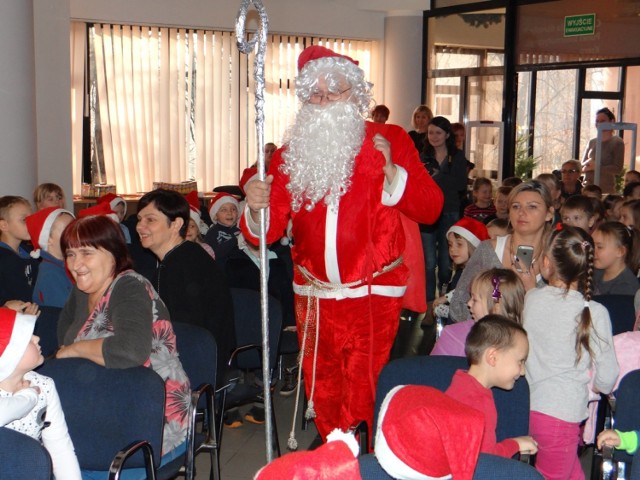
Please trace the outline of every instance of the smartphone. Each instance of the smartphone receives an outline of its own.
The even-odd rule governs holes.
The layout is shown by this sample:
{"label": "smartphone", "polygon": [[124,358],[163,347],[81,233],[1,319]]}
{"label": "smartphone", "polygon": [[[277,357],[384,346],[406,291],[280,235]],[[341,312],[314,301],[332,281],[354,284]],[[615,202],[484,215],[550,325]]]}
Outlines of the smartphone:
{"label": "smartphone", "polygon": [[533,255],[534,247],[527,245],[518,245],[516,253],[516,258],[515,267],[517,271],[522,273],[530,270],[533,260]]}

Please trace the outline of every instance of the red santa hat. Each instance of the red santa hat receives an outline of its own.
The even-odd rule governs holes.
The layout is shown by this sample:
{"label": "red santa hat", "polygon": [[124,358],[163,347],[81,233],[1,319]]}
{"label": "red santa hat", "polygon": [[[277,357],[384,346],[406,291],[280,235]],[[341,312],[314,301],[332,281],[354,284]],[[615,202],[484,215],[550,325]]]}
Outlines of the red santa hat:
{"label": "red santa hat", "polygon": [[211,219],[213,223],[217,223],[216,219],[216,215],[218,211],[223,205],[228,203],[235,205],[239,213],[239,203],[235,196],[225,192],[221,192],[216,195],[213,199],[211,204],[209,208],[209,212]]}
{"label": "red santa hat", "polygon": [[289,453],[273,461],[258,472],[254,480],[357,480],[361,478],[357,459],[358,451],[358,445],[353,435],[342,432],[339,430],[335,430],[327,436],[327,443],[312,451],[296,452]]}
{"label": "red santa hat", "polygon": [[70,211],[57,207],[48,207],[28,216],[25,220],[34,250],[29,254],[35,258],[39,258],[41,249],[47,252],[48,242],[53,224],[60,214],[68,214],[75,219],[75,217]]}
{"label": "red santa hat", "polygon": [[472,479],[480,450],[484,427],[484,415],[479,411],[460,403],[434,388],[425,386],[409,385],[395,387],[387,395],[381,406],[375,442],[375,455],[382,468],[395,479],[428,480],[442,479],[467,480]]}
{"label": "red santa hat", "polygon": [[208,229],[206,224],[202,221],[201,217],[200,204],[200,200],[197,191],[190,191],[186,196],[190,209],[190,217],[196,224],[201,234],[205,235]]}
{"label": "red santa hat", "polygon": [[28,314],[20,313],[5,307],[0,307],[0,382],[9,377],[15,370],[21,360],[28,345],[31,340],[37,316]]}
{"label": "red santa hat", "polygon": [[304,49],[298,57],[298,70],[299,72],[305,67],[308,62],[320,59],[333,57],[346,59],[355,65],[359,65],[359,62],[348,56],[339,54],[325,47],[316,45],[312,45]]}
{"label": "red santa hat", "polygon": [[120,196],[113,193],[108,193],[103,195],[97,199],[97,204],[108,202],[114,212],[116,207],[119,203],[120,204],[124,205],[124,215],[126,215],[127,209],[127,204],[125,200]]}
{"label": "red santa hat", "polygon": [[259,179],[258,173],[258,169],[255,167],[249,167],[244,170],[241,178],[239,184],[239,186],[243,193],[245,193],[244,187],[251,181]]}
{"label": "red santa hat", "polygon": [[447,236],[451,233],[456,233],[465,239],[475,247],[478,247],[481,241],[488,240],[490,237],[485,224],[473,218],[467,217],[463,217],[450,228],[447,232]]}
{"label": "red santa hat", "polygon": [[78,218],[82,218],[99,215],[104,215],[110,218],[117,223],[120,223],[119,217],[108,202],[101,203],[97,203],[94,206],[83,209],[78,212]]}
{"label": "red santa hat", "polygon": [[190,217],[199,227],[201,220],[200,207],[200,203],[197,191],[191,191],[185,196],[189,204],[190,210]]}

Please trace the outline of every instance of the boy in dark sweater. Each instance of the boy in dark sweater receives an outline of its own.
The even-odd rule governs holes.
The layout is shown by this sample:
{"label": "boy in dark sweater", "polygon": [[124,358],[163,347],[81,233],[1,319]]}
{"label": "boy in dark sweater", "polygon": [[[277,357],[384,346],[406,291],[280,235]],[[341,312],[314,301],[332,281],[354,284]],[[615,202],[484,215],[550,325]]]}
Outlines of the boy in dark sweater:
{"label": "boy in dark sweater", "polygon": [[209,208],[209,213],[212,220],[213,224],[205,236],[204,241],[211,246],[214,251],[216,261],[224,270],[226,261],[230,254],[238,248],[237,237],[241,230],[237,227],[239,216],[239,204],[237,200],[233,195],[226,193],[219,193],[213,200]]}
{"label": "boy in dark sweater", "polygon": [[25,220],[32,212],[30,204],[25,198],[17,196],[5,196],[0,198],[0,305],[4,305],[7,301],[16,300],[23,302],[31,302],[38,271],[38,260],[31,258],[28,252],[21,244],[30,239]]}

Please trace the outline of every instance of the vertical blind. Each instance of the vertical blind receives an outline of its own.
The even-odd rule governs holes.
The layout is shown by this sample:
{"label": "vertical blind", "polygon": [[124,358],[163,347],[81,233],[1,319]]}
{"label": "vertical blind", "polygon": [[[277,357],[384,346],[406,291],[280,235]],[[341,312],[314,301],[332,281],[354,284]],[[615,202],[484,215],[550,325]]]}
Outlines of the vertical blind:
{"label": "vertical blind", "polygon": [[[88,27],[76,21],[71,28],[71,52],[74,195],[81,191],[83,161],[91,161],[93,181],[114,184],[121,195],[151,190],[154,181],[177,182],[196,179],[200,190],[208,191],[219,185],[237,184],[242,170],[256,161],[255,104],[254,55],[244,55],[237,50],[235,34],[231,32],[195,30],[179,28],[129,26],[96,24]],[[294,82],[297,71],[297,57],[306,46],[320,44],[357,59],[367,78],[377,78],[375,42],[279,35],[269,35],[265,65],[265,141],[280,144],[297,110]],[[83,159],[82,134],[91,136],[91,159]],[[83,114],[91,117],[91,128],[83,133]]]}

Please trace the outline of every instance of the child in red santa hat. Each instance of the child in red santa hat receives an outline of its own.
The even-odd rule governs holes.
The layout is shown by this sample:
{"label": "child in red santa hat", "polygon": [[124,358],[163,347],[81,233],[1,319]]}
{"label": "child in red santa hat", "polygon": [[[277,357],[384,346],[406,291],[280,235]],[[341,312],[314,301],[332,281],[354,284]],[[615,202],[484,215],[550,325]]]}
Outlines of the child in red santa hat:
{"label": "child in red santa hat", "polygon": [[194,242],[198,244],[215,260],[215,254],[211,246],[204,242],[203,234],[207,233],[208,229],[207,225],[201,220],[200,201],[197,191],[192,191],[186,196],[190,209],[190,216],[185,238],[186,240]]}
{"label": "child in red santa hat", "polygon": [[108,193],[98,198],[97,204],[108,203],[112,210],[116,213],[117,219],[116,221],[119,223],[127,244],[131,244],[131,235],[128,227],[122,223],[124,221],[127,211],[127,204],[123,197],[119,196],[114,193]]}
{"label": "child in red santa hat", "polygon": [[0,308],[0,398],[9,398],[24,388],[26,382],[40,390],[36,404],[24,417],[8,423],[6,427],[41,441],[51,457],[55,479],[81,480],[80,470],[53,379],[41,375],[31,370],[42,364],[43,360],[39,344],[39,339],[33,332],[37,316],[24,314],[5,308]]}
{"label": "child in red santa hat", "polygon": [[[453,400],[437,389],[425,386],[404,385],[395,387],[387,395],[381,406],[375,442],[375,456],[381,467],[394,479],[442,480],[472,480],[479,454],[484,420],[480,412]],[[356,480],[362,478],[357,456],[358,446],[352,435],[335,430],[327,436],[327,443],[312,451],[290,453],[274,461],[258,472],[255,480]],[[466,425],[463,430],[458,427],[462,424]]]}
{"label": "child in red santa hat", "polygon": [[72,282],[65,269],[64,256],[60,244],[60,240],[63,230],[75,217],[70,211],[56,207],[49,207],[38,211],[25,219],[34,249],[29,254],[35,258],[41,258],[38,275],[34,288],[33,301],[41,306],[63,307],[72,289]]}
{"label": "child in red santa hat", "polygon": [[459,279],[467,262],[481,242],[490,239],[486,226],[481,222],[473,218],[467,217],[463,217],[452,226],[447,232],[448,249],[452,264],[453,271],[451,280],[444,286],[441,296],[433,302],[435,316],[439,318],[443,319],[444,323],[449,323],[449,303],[452,297]]}
{"label": "child in red santa hat", "polygon": [[216,260],[223,269],[224,265],[230,253],[237,249],[237,237],[241,231],[238,227],[239,213],[239,203],[235,196],[225,192],[221,192],[214,197],[209,209],[209,213],[213,224],[205,236],[204,241],[211,246],[215,253]]}

